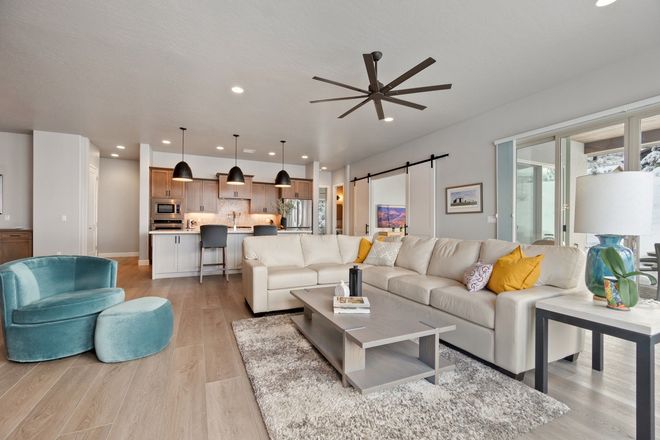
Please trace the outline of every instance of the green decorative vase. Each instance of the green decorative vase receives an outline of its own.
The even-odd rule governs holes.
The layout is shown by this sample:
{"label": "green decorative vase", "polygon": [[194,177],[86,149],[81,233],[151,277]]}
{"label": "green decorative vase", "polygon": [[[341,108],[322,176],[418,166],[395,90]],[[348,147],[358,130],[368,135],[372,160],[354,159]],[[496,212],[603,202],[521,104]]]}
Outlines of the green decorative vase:
{"label": "green decorative vase", "polygon": [[607,248],[614,248],[621,257],[628,273],[634,271],[634,256],[632,250],[622,245],[623,236],[619,235],[597,235],[600,243],[590,248],[587,255],[587,259],[585,277],[586,284],[588,288],[594,295],[594,300],[599,300],[606,301],[606,293],[604,285],[604,281],[605,277],[611,277],[614,275],[605,265],[601,257],[601,253]]}

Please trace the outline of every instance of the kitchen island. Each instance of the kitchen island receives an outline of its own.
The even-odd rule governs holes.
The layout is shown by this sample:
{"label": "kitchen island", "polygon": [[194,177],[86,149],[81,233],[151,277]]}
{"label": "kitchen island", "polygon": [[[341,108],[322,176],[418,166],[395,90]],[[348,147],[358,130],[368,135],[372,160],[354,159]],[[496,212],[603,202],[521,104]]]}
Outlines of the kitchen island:
{"label": "kitchen island", "polygon": [[[184,230],[155,230],[150,232],[152,251],[152,279],[199,276],[200,240],[200,229]],[[229,274],[240,273],[242,260],[242,241],[247,236],[252,236],[253,232],[251,227],[229,227],[226,252],[227,258],[227,270]],[[207,249],[204,253],[204,264],[218,263],[222,261],[222,249]],[[204,271],[204,275],[222,274],[222,266],[209,266]],[[280,230],[277,234],[310,234],[311,230]]]}

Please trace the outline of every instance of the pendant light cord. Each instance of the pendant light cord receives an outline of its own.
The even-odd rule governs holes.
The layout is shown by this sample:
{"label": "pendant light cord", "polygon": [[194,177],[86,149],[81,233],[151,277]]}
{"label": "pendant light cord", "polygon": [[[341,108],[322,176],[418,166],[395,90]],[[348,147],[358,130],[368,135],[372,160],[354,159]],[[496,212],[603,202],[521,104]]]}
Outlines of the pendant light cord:
{"label": "pendant light cord", "polygon": [[282,143],[282,168],[284,171],[284,145],[286,141],[284,140],[279,141]]}
{"label": "pendant light cord", "polygon": [[186,128],[184,127],[180,127],[180,129],[182,133],[182,161],[184,161],[185,142],[185,132]]}
{"label": "pendant light cord", "polygon": [[237,142],[239,135],[237,134],[232,135],[235,137],[235,166],[237,166]]}

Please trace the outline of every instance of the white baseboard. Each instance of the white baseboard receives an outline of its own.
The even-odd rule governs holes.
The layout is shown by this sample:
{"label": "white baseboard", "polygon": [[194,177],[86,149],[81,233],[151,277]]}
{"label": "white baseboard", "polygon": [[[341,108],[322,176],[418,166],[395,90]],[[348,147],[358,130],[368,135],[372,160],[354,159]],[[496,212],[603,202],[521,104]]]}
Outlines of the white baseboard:
{"label": "white baseboard", "polygon": [[145,260],[138,260],[138,265],[141,266],[148,266],[150,265],[150,261],[147,259]]}
{"label": "white baseboard", "polygon": [[99,253],[98,255],[101,257],[109,258],[122,257],[136,257],[140,254],[137,252],[117,252],[115,253]]}

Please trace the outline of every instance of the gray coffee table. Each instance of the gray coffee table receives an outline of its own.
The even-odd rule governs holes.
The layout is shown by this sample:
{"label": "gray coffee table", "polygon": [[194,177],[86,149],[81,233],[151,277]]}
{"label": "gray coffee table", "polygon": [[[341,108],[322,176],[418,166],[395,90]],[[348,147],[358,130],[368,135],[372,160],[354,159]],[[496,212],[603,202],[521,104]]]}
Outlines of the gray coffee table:
{"label": "gray coffee table", "polygon": [[423,378],[435,384],[441,372],[454,368],[453,364],[439,358],[439,334],[455,330],[455,325],[421,322],[416,315],[414,307],[404,299],[374,290],[365,285],[362,293],[369,298],[372,313],[363,315],[334,314],[332,303],[335,287],[293,290],[291,294],[304,304],[304,314],[292,318],[293,323],[299,330],[342,376],[343,386],[351,385],[363,393],[378,391]]}

